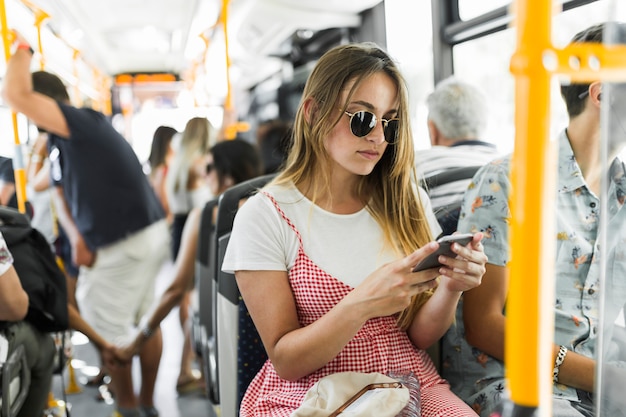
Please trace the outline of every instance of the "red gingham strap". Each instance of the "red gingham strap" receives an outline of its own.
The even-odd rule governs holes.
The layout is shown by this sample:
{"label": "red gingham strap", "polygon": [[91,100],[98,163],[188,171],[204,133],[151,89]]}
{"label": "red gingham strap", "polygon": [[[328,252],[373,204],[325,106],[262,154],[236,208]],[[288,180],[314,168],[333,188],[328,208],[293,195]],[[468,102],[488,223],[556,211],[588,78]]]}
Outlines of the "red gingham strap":
{"label": "red gingham strap", "polygon": [[296,234],[299,242],[300,249],[304,248],[303,247],[301,235],[293,223],[286,215],[273,196],[266,191],[261,191],[272,203],[275,207],[281,216],[289,226]]}

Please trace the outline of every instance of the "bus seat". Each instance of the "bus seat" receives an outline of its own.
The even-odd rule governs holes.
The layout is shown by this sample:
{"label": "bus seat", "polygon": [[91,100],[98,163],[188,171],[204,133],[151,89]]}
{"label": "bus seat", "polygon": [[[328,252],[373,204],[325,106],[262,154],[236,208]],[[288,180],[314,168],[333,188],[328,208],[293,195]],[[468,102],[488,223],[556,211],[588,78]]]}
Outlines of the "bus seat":
{"label": "bus seat", "polygon": [[222,194],[219,200],[216,224],[217,262],[217,327],[216,340],[221,416],[238,416],[239,405],[247,387],[267,358],[264,347],[239,292],[234,275],[221,271],[221,266],[229,239],[235,215],[242,200],[250,196],[272,179],[276,174],[269,174],[240,183],[230,188]]}
{"label": "bus seat", "polygon": [[449,235],[457,231],[457,226],[460,213],[462,205],[462,200],[461,200],[435,210],[435,214],[436,218],[442,229],[441,236]]}
{"label": "bus seat", "polygon": [[27,396],[30,386],[30,371],[26,359],[25,350],[23,346],[19,345],[9,356],[6,361],[0,365],[1,386],[0,405],[0,415],[3,417],[15,417],[22,407]]}
{"label": "bus seat", "polygon": [[216,295],[215,264],[215,225],[213,221],[213,212],[218,203],[217,198],[206,203],[202,210],[195,263],[195,287],[198,293],[199,302],[197,309],[194,313],[192,323],[192,338],[196,353],[202,360],[207,394],[213,404],[219,404],[219,394],[217,388],[217,372],[215,358],[211,356],[212,346],[214,342],[214,332],[215,326],[213,322]]}
{"label": "bus seat", "polygon": [[[428,177],[422,179],[421,185],[429,192],[433,189],[440,186],[458,181],[465,180],[470,181],[481,166],[482,165],[474,166],[461,167],[442,171]],[[456,201],[443,207],[433,207],[437,219],[442,229],[442,235],[448,235],[454,233],[457,229],[457,225],[462,203],[462,196]]]}
{"label": "bus seat", "polygon": [[[481,165],[475,166],[462,167],[446,170],[422,179],[422,186],[428,191],[438,186],[462,180],[471,180],[476,172],[481,168]],[[441,236],[449,235],[457,231],[457,226],[462,204],[462,196],[460,199],[442,207],[434,207],[433,209],[436,217],[442,229]],[[426,350],[439,373],[441,370],[441,356],[442,342],[441,339]]]}

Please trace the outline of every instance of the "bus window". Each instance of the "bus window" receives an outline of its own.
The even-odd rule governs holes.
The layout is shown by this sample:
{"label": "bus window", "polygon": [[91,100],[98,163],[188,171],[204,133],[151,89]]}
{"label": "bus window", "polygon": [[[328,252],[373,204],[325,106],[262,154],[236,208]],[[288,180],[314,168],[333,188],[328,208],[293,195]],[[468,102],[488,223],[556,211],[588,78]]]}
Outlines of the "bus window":
{"label": "bus window", "polygon": [[410,7],[416,8],[415,12],[407,13],[407,7],[405,2],[401,0],[385,0],[385,8],[387,51],[397,60],[407,82],[410,94],[410,103],[413,116],[412,123],[415,145],[417,149],[430,147],[426,120],[427,114],[425,103],[426,97],[433,90],[432,41],[431,6],[429,1],[423,1],[417,2]]}
{"label": "bus window", "polygon": [[[496,143],[501,151],[508,152],[513,151],[514,135],[514,79],[509,69],[511,56],[515,50],[515,33],[512,28],[456,45],[453,50],[454,73],[460,77],[481,86],[489,97],[491,115],[485,140]],[[552,34],[555,46],[562,47],[566,45],[574,34],[586,27],[592,22],[605,21],[608,15],[608,2],[599,1],[557,14],[553,20]],[[560,96],[559,81],[555,79],[552,85],[551,137],[557,137],[558,133],[567,122],[565,107]],[[463,7],[468,16],[477,14],[484,6],[475,2],[459,1],[459,7]],[[499,0],[484,3],[505,3]],[[469,8],[476,3],[476,10]]]}
{"label": "bus window", "polygon": [[498,8],[511,4],[511,0],[483,0],[479,2],[472,0],[458,0],[459,16],[461,20],[466,21],[484,14]]}
{"label": "bus window", "polygon": [[484,37],[456,45],[453,49],[454,69],[455,75],[482,88],[489,100],[489,107],[490,115],[484,140],[497,144],[500,151],[506,153],[512,151],[514,139],[514,79],[509,70],[510,59],[515,47],[515,33],[511,30],[507,30]]}

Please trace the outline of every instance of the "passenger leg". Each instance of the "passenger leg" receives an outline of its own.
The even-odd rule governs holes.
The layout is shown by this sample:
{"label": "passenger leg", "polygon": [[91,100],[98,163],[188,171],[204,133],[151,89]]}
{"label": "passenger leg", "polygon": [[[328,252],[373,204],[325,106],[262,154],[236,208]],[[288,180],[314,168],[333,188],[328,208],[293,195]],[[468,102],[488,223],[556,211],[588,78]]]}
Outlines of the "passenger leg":
{"label": "passenger leg", "polygon": [[204,389],[204,382],[203,377],[194,373],[193,364],[196,357],[192,344],[191,335],[191,321],[190,317],[191,295],[191,291],[187,291],[179,306],[181,327],[183,332],[183,343],[181,359],[181,364],[176,386],[178,394],[183,395],[188,393],[197,392]]}
{"label": "passenger leg", "polygon": [[147,408],[154,407],[154,389],[158,372],[162,351],[162,333],[159,326],[154,332],[152,336],[147,340],[139,354],[141,369],[142,382],[139,397],[139,402],[142,408]]}
{"label": "passenger leg", "polygon": [[190,293],[188,290],[183,297],[179,305],[179,317],[182,331],[183,331],[184,342],[182,351],[181,362],[181,367],[178,378],[177,386],[188,381],[193,377],[192,370],[193,352],[191,348],[191,344],[189,338],[189,319],[190,297]]}
{"label": "passenger leg", "polygon": [[116,403],[118,408],[127,410],[136,409],[138,405],[134,390],[131,371],[132,369],[132,363],[128,363],[117,367],[113,369],[107,369],[111,378],[111,384],[116,395],[115,394]]}

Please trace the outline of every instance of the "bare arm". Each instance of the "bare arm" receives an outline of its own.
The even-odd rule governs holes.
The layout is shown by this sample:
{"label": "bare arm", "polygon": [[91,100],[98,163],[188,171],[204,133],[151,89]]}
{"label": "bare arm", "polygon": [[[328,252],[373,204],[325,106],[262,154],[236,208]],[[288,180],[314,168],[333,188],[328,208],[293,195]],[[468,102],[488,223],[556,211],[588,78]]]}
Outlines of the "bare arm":
{"label": "bare arm", "polygon": [[63,187],[59,186],[55,186],[52,194],[52,198],[55,205],[58,220],[67,235],[72,247],[72,254],[73,262],[78,266],[84,265],[87,266],[91,266],[95,260],[95,255],[87,246],[82,235],[78,229],[70,212],[63,193]]}
{"label": "bare arm", "polygon": [[[573,352],[569,350],[564,361],[559,369],[558,380],[559,384],[563,384],[574,388],[581,389],[590,392],[594,392],[595,378],[595,360]],[[560,347],[554,344],[552,357],[553,359],[552,364],[554,364]]]}
{"label": "bare arm", "polygon": [[[423,284],[439,275],[437,270],[428,270],[416,273],[411,272],[412,266],[436,249],[437,244],[429,244],[404,258],[386,265],[376,270],[321,318],[307,327],[301,327],[298,320],[294,297],[285,271],[236,271],[236,280],[244,300],[262,339],[266,350],[278,374],[284,379],[295,380],[307,375],[322,367],[335,358],[338,354],[370,318],[390,315],[400,311],[408,306],[413,295],[425,291],[435,285],[435,281]],[[271,294],[272,302],[268,302],[268,294]]]}
{"label": "bare arm", "polygon": [[38,192],[44,191],[50,187],[50,179],[49,164],[46,163],[47,157],[47,133],[40,133],[37,138],[35,143],[33,146],[31,156],[28,161],[26,170],[28,178],[28,182],[32,185],[33,189]]}
{"label": "bare arm", "polygon": [[72,329],[79,331],[85,335],[100,351],[110,345],[109,343],[100,336],[82,317],[76,308],[72,305],[68,303],[68,310],[69,324]]}
{"label": "bare arm", "polygon": [[161,203],[169,221],[171,216],[169,208],[169,204],[167,199],[166,188],[166,168],[162,166],[158,167],[153,177],[152,184],[156,194]]}
{"label": "bare arm", "polygon": [[[464,308],[463,312],[466,337],[469,343],[484,352],[502,361],[504,360],[505,317],[503,313],[508,289],[508,271],[506,267],[487,264],[487,269],[481,286],[465,293],[464,298]],[[594,383],[595,361],[579,354],[569,351],[564,362],[560,367],[559,376],[559,383],[591,392],[594,392]],[[559,345],[553,345],[553,364],[559,349]]]}
{"label": "bare arm", "polygon": [[23,289],[18,276],[12,264],[5,273],[0,276],[0,320],[11,321],[18,321],[23,319],[27,313],[29,302],[28,294]]}
{"label": "bare arm", "polygon": [[11,198],[15,192],[15,184],[11,182],[8,182],[0,180],[0,204],[4,206],[7,206]]}
{"label": "bare arm", "polygon": [[72,304],[68,303],[68,311],[70,328],[81,332],[93,343],[100,352],[103,362],[106,367],[113,368],[117,367],[119,364],[114,354],[115,346],[108,342],[87,323],[82,317],[76,308]]}
{"label": "bare arm", "polygon": [[[31,120],[38,126],[43,128],[64,138],[68,138],[70,133],[64,116],[54,99],[33,91],[30,67],[32,56],[28,50],[18,48],[8,61],[5,76],[3,90],[3,95],[6,101],[13,110],[23,114]],[[25,39],[19,34],[16,34],[17,42],[27,43]]]}
{"label": "bare arm", "polygon": [[485,273],[481,285],[465,293],[463,303],[463,317],[466,338],[468,343],[493,357],[504,361],[504,338],[505,320],[504,311],[508,290],[508,272],[506,267],[487,264]]}
{"label": "bare arm", "polygon": [[439,284],[434,294],[418,311],[408,331],[409,337],[416,346],[422,349],[428,348],[445,334],[454,319],[458,302],[463,291],[467,291],[480,285],[484,274],[487,258],[480,243],[482,237],[482,233],[475,234],[471,243],[464,247],[455,242],[452,247],[453,251],[459,255],[456,259],[445,257],[439,258],[445,266],[437,271],[442,274]]}
{"label": "bare arm", "polygon": [[33,178],[29,180],[33,186],[33,190],[37,192],[41,192],[46,190],[51,187],[50,174],[50,167],[49,163],[44,162],[38,171],[33,177]]}

